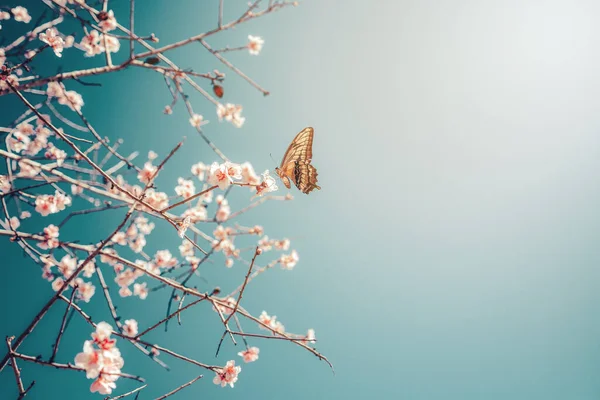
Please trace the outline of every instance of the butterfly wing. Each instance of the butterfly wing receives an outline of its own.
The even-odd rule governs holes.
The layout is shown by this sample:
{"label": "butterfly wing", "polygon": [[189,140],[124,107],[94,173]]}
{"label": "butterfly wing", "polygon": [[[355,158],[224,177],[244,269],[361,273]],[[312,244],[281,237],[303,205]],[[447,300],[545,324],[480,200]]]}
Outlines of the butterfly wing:
{"label": "butterfly wing", "polygon": [[307,127],[298,133],[288,148],[282,160],[279,173],[282,178],[283,183],[289,188],[289,179],[292,180],[299,190],[306,194],[310,193],[313,189],[321,189],[317,184],[317,172],[315,167],[310,164],[312,157],[312,148],[314,131],[312,127]]}

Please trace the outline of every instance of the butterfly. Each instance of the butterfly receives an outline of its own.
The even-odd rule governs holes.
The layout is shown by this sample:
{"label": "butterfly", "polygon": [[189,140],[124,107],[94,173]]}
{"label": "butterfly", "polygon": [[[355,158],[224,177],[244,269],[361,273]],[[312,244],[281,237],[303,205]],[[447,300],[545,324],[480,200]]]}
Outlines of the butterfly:
{"label": "butterfly", "polygon": [[291,189],[290,178],[299,190],[306,194],[310,193],[314,189],[321,189],[317,184],[317,171],[315,167],[311,165],[312,153],[312,148],[314,131],[312,127],[307,127],[297,134],[289,146],[281,162],[280,167],[274,169],[286,187]]}

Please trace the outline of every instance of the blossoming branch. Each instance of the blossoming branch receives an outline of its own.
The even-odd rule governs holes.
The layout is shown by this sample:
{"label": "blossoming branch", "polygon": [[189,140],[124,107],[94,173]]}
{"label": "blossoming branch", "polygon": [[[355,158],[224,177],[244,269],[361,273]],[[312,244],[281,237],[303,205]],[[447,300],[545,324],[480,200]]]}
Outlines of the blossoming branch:
{"label": "blossoming branch", "polygon": [[[288,332],[279,318],[264,311],[256,316],[243,306],[244,290],[259,276],[277,266],[291,271],[300,260],[289,239],[269,238],[261,225],[243,226],[234,221],[239,216],[268,201],[292,200],[291,195],[277,195],[278,184],[268,171],[257,173],[250,162],[232,162],[204,131],[213,125],[201,114],[196,112],[185,91],[197,91],[208,101],[202,105],[216,114],[216,120],[241,128],[245,121],[241,104],[221,103],[227,80],[226,74],[218,70],[202,72],[181,68],[166,55],[172,50],[200,43],[216,60],[266,96],[268,92],[224,57],[230,51],[245,51],[251,56],[259,55],[265,43],[262,37],[246,33],[247,42],[214,50],[207,41],[214,35],[298,3],[287,1],[250,2],[244,13],[226,23],[224,0],[219,0],[215,28],[160,47],[156,34],[135,32],[135,0],[129,0],[129,15],[117,15],[110,7],[110,1],[40,0],[41,17],[22,6],[0,7],[1,32],[5,37],[25,23],[29,32],[6,40],[0,50],[0,96],[9,96],[23,110],[0,129],[4,144],[0,154],[5,161],[0,178],[0,196],[2,212],[0,237],[21,248],[54,293],[19,335],[6,338],[6,353],[0,361],[0,371],[14,374],[18,399],[27,395],[35,387],[22,364],[31,363],[84,373],[92,382],[89,391],[111,396],[121,379],[138,380],[142,386],[114,398],[138,395],[147,387],[142,377],[127,369],[127,355],[136,350],[167,370],[169,357],[182,360],[212,374],[214,385],[234,387],[243,369],[233,359],[220,366],[200,361],[144,339],[145,335],[176,320],[181,325],[181,316],[187,309],[209,305],[207,317],[223,325],[223,334],[215,347],[218,356],[224,339],[242,347],[234,352],[245,363],[258,361],[260,349],[250,343],[260,339],[285,340],[306,350],[330,364],[314,347],[316,340],[313,328],[298,334]],[[125,155],[121,150],[124,140],[103,136],[85,114],[85,102],[76,85],[92,85],[93,76],[115,73],[125,69],[147,69],[161,76],[171,94],[162,112],[169,116],[177,106],[189,113],[190,130],[196,132],[214,156],[189,166],[170,188],[158,187],[156,180],[185,142],[173,145],[171,151],[161,155],[151,150],[141,162],[137,150]],[[25,355],[18,350],[51,308],[64,307],[59,329],[52,343],[38,344],[52,350],[49,357]],[[151,326],[142,326],[133,315],[120,315],[118,303],[134,296],[140,303],[161,289],[170,292],[165,318],[161,314]],[[208,262],[232,269],[236,264],[246,271],[243,282],[232,292],[225,295],[217,285],[201,292],[193,280]],[[125,213],[113,229],[102,234],[103,239],[87,245],[63,232],[66,224],[82,224],[94,214]],[[60,351],[61,340],[74,313],[88,323],[91,339],[82,337],[82,351],[76,355]],[[37,57],[50,52],[59,66],[66,52],[76,53],[94,63],[89,69],[71,69],[62,64],[60,73],[45,75]],[[164,232],[181,237],[179,248],[150,250],[146,241],[160,223]],[[112,321],[95,321],[85,312],[87,302],[101,300],[110,313]],[[227,198],[235,191],[247,197],[248,206],[233,210]],[[160,397],[164,399],[202,379],[201,374]],[[61,27],[68,22],[76,22],[80,29],[74,33]],[[36,229],[22,230],[25,220]]]}

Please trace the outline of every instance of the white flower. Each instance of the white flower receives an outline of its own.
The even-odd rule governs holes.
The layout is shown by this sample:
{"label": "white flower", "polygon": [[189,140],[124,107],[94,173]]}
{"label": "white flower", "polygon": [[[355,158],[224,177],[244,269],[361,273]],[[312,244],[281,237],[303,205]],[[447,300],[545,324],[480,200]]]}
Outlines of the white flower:
{"label": "white flower", "polygon": [[217,114],[220,121],[225,120],[232,123],[236,127],[240,128],[245,122],[245,118],[241,116],[242,109],[242,105],[236,105],[228,103],[223,106],[222,104],[218,104],[217,109]]}
{"label": "white flower", "polygon": [[262,49],[264,42],[264,40],[260,37],[249,35],[248,38],[249,42],[247,46],[251,55],[258,55]]}
{"label": "white flower", "polygon": [[208,121],[205,121],[202,115],[197,114],[193,114],[189,121],[192,126],[196,128],[200,128],[203,124],[204,125],[208,123]]}
{"label": "white flower", "polygon": [[11,11],[14,17],[14,20],[18,22],[29,23],[32,19],[30,15],[29,14],[27,9],[21,6],[18,6],[13,8],[12,7]]}
{"label": "white flower", "polygon": [[43,42],[49,45],[53,49],[56,56],[58,57],[62,57],[62,52],[65,44],[62,38],[58,34],[57,30],[54,28],[48,28],[45,33],[39,33],[39,39]]}

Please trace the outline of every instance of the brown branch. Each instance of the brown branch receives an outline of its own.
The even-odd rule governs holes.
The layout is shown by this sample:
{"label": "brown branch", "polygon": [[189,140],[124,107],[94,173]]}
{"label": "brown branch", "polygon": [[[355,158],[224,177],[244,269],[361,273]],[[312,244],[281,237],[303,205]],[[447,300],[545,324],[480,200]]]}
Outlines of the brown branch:
{"label": "brown branch", "polygon": [[24,396],[25,390],[21,377],[20,370],[16,362],[15,357],[16,356],[11,345],[13,339],[14,341],[14,336],[10,337],[6,337],[6,343],[10,357],[11,364],[13,369],[19,394],[19,396]]}
{"label": "brown branch", "polygon": [[[80,371],[86,371],[85,368],[78,367],[74,365],[68,364],[64,364],[53,362],[44,361],[35,357],[22,354],[18,353],[13,353],[15,357],[27,361],[42,365],[47,366],[53,367],[59,369],[64,369]],[[143,378],[134,375],[123,373],[111,373],[103,372],[103,374],[117,376],[142,382],[146,382]]]}
{"label": "brown branch", "polygon": [[144,385],[134,389],[131,391],[115,397],[106,397],[105,400],[116,400],[121,399],[128,396],[140,391],[147,387],[147,384],[144,384]]}
{"label": "brown branch", "polygon": [[219,51],[213,50],[209,44],[203,39],[197,40],[212,54],[220,61],[236,73],[245,80],[251,85],[258,90],[265,96],[269,96],[270,92],[264,89],[230,62],[221,55]]}
{"label": "brown branch", "polygon": [[188,386],[192,385],[192,384],[203,377],[203,375],[201,375],[182,385],[170,392],[166,393],[166,394],[155,399],[156,400],[162,400],[174,394]]}
{"label": "brown branch", "polygon": [[53,362],[56,356],[62,335],[64,334],[66,322],[67,320],[67,316],[73,303],[74,297],[77,291],[78,287],[77,285],[72,288],[72,292],[70,297],[69,302],[65,310],[62,320],[59,332],[54,344],[52,354],[48,362]]}

